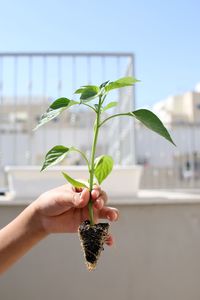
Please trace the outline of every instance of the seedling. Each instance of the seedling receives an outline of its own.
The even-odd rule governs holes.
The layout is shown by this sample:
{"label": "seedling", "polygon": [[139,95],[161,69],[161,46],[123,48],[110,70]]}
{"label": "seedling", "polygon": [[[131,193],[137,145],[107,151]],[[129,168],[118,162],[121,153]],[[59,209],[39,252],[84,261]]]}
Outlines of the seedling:
{"label": "seedling", "polygon": [[[53,147],[46,155],[41,171],[45,170],[47,167],[55,165],[59,163],[66,158],[67,155],[72,152],[78,152],[85,161],[88,168],[88,182],[77,180],[73,178],[68,174],[62,171],[62,173],[66,180],[76,188],[89,188],[90,192],[93,188],[95,181],[100,185],[112,171],[113,167],[113,160],[111,156],[107,155],[95,156],[98,139],[99,131],[104,125],[114,118],[126,116],[134,118],[140,121],[147,127],[163,137],[173,144],[174,143],[170,135],[165,127],[158,117],[152,112],[146,109],[141,109],[129,112],[122,112],[108,116],[104,114],[107,110],[117,106],[118,102],[110,102],[105,105],[105,100],[108,94],[114,90],[117,89],[134,85],[138,80],[132,77],[123,77],[113,82],[107,81],[98,86],[94,85],[88,85],[80,87],[80,88],[74,92],[80,96],[79,101],[72,100],[63,97],[58,99],[53,102],[45,113],[41,117],[38,124],[35,129],[40,127],[58,116],[71,106],[78,105],[88,106],[86,107],[92,110],[96,116],[93,128],[93,140],[90,158],[83,152],[75,147],[59,145]],[[91,270],[95,268],[99,256],[103,248],[104,243],[108,235],[109,223],[103,223],[95,224],[94,222],[93,203],[91,199],[88,204],[89,220],[85,220],[79,227],[79,235],[83,249],[88,269]]]}

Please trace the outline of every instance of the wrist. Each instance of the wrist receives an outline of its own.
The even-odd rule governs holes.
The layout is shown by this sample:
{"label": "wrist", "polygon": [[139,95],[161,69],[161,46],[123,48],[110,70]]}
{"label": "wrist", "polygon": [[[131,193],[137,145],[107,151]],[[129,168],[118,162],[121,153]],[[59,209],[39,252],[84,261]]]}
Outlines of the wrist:
{"label": "wrist", "polygon": [[32,235],[37,239],[41,239],[45,238],[48,234],[45,230],[44,225],[43,227],[42,217],[37,207],[33,202],[32,204],[27,207],[24,211],[24,215],[25,213],[27,217],[27,226],[30,233]]}

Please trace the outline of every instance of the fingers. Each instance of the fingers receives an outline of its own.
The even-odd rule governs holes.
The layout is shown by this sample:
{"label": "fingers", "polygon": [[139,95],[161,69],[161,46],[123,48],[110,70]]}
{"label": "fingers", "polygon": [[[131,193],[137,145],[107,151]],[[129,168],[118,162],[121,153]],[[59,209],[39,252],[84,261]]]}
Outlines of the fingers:
{"label": "fingers", "polygon": [[[117,221],[119,217],[119,212],[116,208],[104,206],[107,201],[107,196],[105,192],[103,191],[102,190],[100,194],[100,187],[96,187],[92,192],[93,192],[93,198],[97,197],[95,201],[93,206],[97,209],[97,214],[98,218],[103,219],[107,219],[112,222],[115,221]],[[85,207],[88,203],[90,198],[90,193],[88,189],[82,189],[84,190],[80,193],[75,193],[74,202],[74,206],[80,208],[81,208]],[[95,193],[95,197],[94,196]]]}
{"label": "fingers", "polygon": [[104,206],[99,212],[99,216],[97,216],[101,219],[107,219],[112,222],[115,221],[117,221],[119,217],[119,212],[116,208],[110,207],[108,207]]}
{"label": "fingers", "polygon": [[[83,188],[81,192],[73,192],[73,197],[72,202],[73,206],[78,208],[82,208],[87,205],[90,198],[90,193],[88,189],[87,188]],[[94,207],[99,210],[103,208],[103,207],[107,201],[107,196],[105,192],[100,190],[100,187],[98,187],[91,191],[92,200],[94,201]]]}
{"label": "fingers", "polygon": [[108,246],[112,246],[114,244],[114,240],[112,235],[108,235],[108,236],[105,242]]}
{"label": "fingers", "polygon": [[[86,206],[87,205],[90,198],[90,194],[89,189],[85,188],[74,188],[70,191],[72,191],[72,198],[71,200],[72,201],[68,200],[68,204],[73,207],[82,208]],[[101,210],[107,202],[108,198],[106,192],[102,190],[101,191],[101,187],[95,184],[93,189],[91,192],[91,197],[94,202],[94,208],[98,209],[96,210]],[[66,185],[65,188],[66,190]]]}
{"label": "fingers", "polygon": [[101,191],[101,187],[96,185],[94,185],[93,190],[92,189],[91,194],[92,200],[96,200],[100,195]]}
{"label": "fingers", "polygon": [[94,207],[99,210],[103,208],[103,207],[107,202],[108,198],[106,193],[102,190],[101,190],[100,186],[95,185],[94,188],[91,193],[92,200],[94,201]]}
{"label": "fingers", "polygon": [[94,202],[93,207],[97,209],[97,210],[101,210],[103,208],[104,204],[104,199],[101,197],[100,197]]}
{"label": "fingers", "polygon": [[85,207],[88,203],[90,198],[90,194],[89,190],[85,188],[85,189],[81,190],[83,191],[79,193],[73,193],[73,199],[72,203],[74,207],[81,208]]}
{"label": "fingers", "polygon": [[106,206],[106,204],[108,200],[107,194],[103,191],[102,190],[99,196],[94,203],[95,208],[100,209],[102,209],[105,204]]}

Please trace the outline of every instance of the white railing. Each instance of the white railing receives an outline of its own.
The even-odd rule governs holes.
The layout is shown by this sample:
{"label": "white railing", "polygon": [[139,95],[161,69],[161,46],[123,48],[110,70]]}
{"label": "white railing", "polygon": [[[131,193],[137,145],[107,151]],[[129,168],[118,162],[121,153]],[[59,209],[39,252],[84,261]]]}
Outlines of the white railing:
{"label": "white railing", "polygon": [[[40,165],[44,155],[50,147],[56,144],[70,144],[82,147],[87,153],[90,149],[91,141],[91,137],[92,114],[81,114],[81,108],[77,110],[72,109],[65,115],[60,118],[55,119],[52,123],[45,126],[33,135],[32,129],[36,124],[40,116],[54,99],[63,96],[77,98],[73,94],[76,89],[81,85],[88,84],[99,84],[107,80],[114,80],[126,75],[129,69],[133,70],[133,65],[134,57],[132,53],[0,53],[0,169],[2,170],[5,165]],[[107,135],[103,133],[100,139],[98,151],[103,152],[107,151],[108,143]],[[83,164],[76,158],[66,162],[69,164]],[[132,107],[134,104],[134,95],[132,89],[131,96]],[[113,92],[114,101],[119,98],[117,93]],[[0,174],[0,181],[3,179]]]}

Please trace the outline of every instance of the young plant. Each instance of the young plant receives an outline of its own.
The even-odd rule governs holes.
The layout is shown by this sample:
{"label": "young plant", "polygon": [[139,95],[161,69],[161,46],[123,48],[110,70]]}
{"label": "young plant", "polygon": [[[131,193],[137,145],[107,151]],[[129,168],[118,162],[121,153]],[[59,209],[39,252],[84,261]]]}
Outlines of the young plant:
{"label": "young plant", "polygon": [[[73,179],[69,174],[62,172],[63,175],[68,182],[77,188],[89,188],[90,192],[93,188],[94,182],[98,182],[99,186],[111,172],[113,167],[113,160],[111,156],[107,155],[95,156],[99,132],[102,127],[113,118],[124,116],[132,117],[138,120],[147,127],[163,137],[173,144],[173,141],[164,125],[156,115],[147,109],[141,109],[133,111],[113,114],[108,117],[104,117],[104,112],[119,104],[116,102],[110,102],[105,105],[105,100],[108,94],[113,90],[134,85],[138,80],[132,77],[123,77],[113,82],[107,81],[98,86],[94,85],[84,85],[74,92],[80,96],[79,102],[66,98],[60,98],[54,101],[47,110],[41,117],[38,124],[35,129],[39,128],[59,115],[72,106],[77,105],[81,105],[86,106],[93,111],[96,117],[93,128],[93,140],[90,159],[87,157],[85,153],[75,147],[59,145],[53,147],[46,155],[41,171],[45,170],[47,167],[55,165],[59,163],[66,158],[67,155],[72,152],[78,152],[85,161],[88,168],[88,183],[84,181]],[[94,269],[98,258],[103,248],[103,245],[107,237],[109,224],[107,223],[94,224],[93,203],[90,198],[88,205],[89,220],[84,221],[79,227],[79,235],[84,252],[88,268],[90,270]]]}

